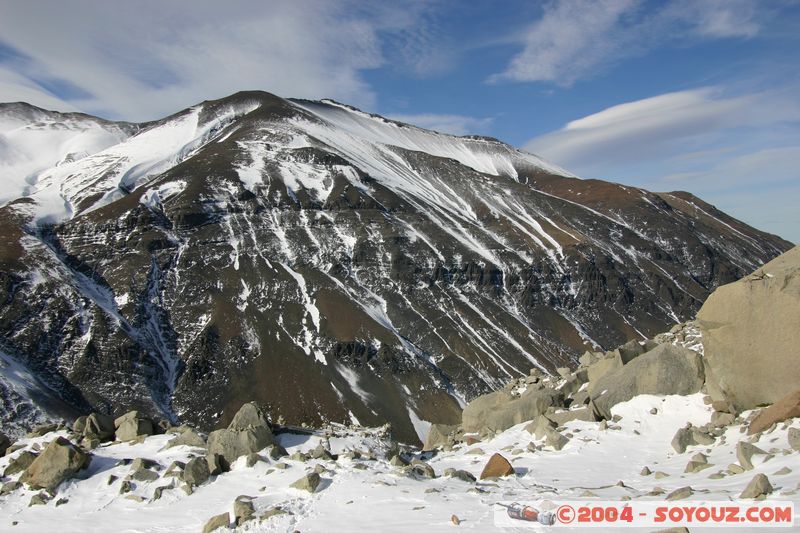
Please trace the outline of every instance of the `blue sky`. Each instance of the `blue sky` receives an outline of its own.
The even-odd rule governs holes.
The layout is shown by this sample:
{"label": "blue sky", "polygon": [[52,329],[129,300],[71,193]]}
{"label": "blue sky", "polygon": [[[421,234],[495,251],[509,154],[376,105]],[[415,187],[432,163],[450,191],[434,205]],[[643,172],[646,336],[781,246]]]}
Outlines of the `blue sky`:
{"label": "blue sky", "polygon": [[490,135],[536,153],[584,177],[606,179],[656,190],[687,190],[756,227],[800,243],[800,2],[789,0],[676,0],[672,1],[610,0],[464,2],[453,0],[374,2],[348,0],[252,1],[95,2],[25,1],[0,0],[0,101],[23,100],[52,109],[75,109],[115,119],[144,120],[161,117],[200,101],[247,89],[262,89],[284,96],[337,99],[371,111],[442,131]]}

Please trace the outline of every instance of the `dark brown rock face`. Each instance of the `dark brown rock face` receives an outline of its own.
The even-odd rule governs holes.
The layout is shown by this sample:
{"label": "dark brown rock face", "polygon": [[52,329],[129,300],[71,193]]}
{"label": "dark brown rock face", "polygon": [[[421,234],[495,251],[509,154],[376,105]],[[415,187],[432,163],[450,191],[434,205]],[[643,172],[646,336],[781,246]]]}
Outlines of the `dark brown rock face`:
{"label": "dark brown rock face", "polygon": [[[692,317],[713,288],[741,277],[788,248],[789,243],[749,227],[687,193],[659,193],[562,175],[560,170],[498,141],[436,134],[376,117],[330,102],[289,101],[263,93],[241,93],[219,101],[208,102],[148,126],[110,149],[55,168],[39,176],[37,192],[0,208],[0,350],[29,369],[44,391],[57,391],[57,400],[78,413],[139,410],[144,414],[225,428],[243,402],[253,400],[290,422],[358,421],[371,425],[391,421],[400,440],[417,440],[412,418],[448,424],[460,422],[459,399],[471,399],[538,365],[550,372],[572,363],[586,348],[614,346],[668,329],[668,325]],[[13,418],[12,399],[0,398],[4,418]],[[68,206],[62,215],[41,215],[46,206]]]}

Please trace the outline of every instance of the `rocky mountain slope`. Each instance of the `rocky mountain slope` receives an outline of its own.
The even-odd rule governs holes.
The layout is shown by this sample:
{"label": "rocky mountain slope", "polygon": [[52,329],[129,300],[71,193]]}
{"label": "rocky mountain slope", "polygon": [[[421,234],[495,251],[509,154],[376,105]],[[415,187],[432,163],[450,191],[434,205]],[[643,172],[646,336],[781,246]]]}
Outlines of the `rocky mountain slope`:
{"label": "rocky mountain slope", "polygon": [[[318,531],[387,530],[396,531],[503,530],[524,526],[502,504],[516,501],[536,506],[548,525],[561,516],[554,511],[565,502],[663,505],[672,502],[679,508],[710,502],[732,507],[745,519],[745,507],[762,502],[782,506],[800,503],[800,378],[796,374],[798,353],[753,322],[726,334],[724,322],[709,320],[716,310],[734,304],[743,286],[753,293],[759,314],[772,319],[778,329],[791,330],[800,309],[800,247],[795,248],[747,277],[716,291],[700,314],[706,318],[678,325],[651,339],[633,341],[608,352],[585,352],[575,370],[562,368],[552,377],[533,367],[528,376],[512,380],[503,390],[477,397],[464,408],[460,425],[432,425],[423,450],[396,442],[388,425],[376,428],[328,424],[318,429],[282,426],[256,404],[244,403],[226,427],[207,434],[188,425],[174,426],[132,410],[116,419],[98,412],[66,422],[40,426],[14,443],[0,433],[0,519],[3,526],[21,531],[102,529],[112,531],[167,529],[174,531]],[[783,397],[768,406],[741,409],[742,396],[724,380],[727,367],[739,365],[739,375],[752,390],[767,389]],[[721,337],[743,333],[759,341],[750,361],[712,358]],[[688,526],[691,531],[703,530],[713,522],[687,511],[662,526]],[[787,360],[790,379],[778,382],[757,368],[769,369]],[[582,531],[582,524],[561,524],[567,531]],[[783,304],[774,309],[764,295]],[[624,530],[606,522],[603,530]],[[796,514],[793,522],[780,525],[797,528]]]}
{"label": "rocky mountain slope", "polygon": [[[16,104],[0,106],[2,181],[17,184],[0,209],[0,342],[4,419],[21,423],[44,414],[35,407],[43,397],[54,414],[135,409],[172,420],[193,422],[207,429],[227,424],[243,401],[255,400],[290,422],[352,421],[375,425],[391,420],[397,435],[408,443],[426,435],[428,421],[456,423],[465,402],[527,372],[532,365],[546,372],[574,364],[579,354],[650,336],[692,316],[714,288],[741,277],[791,246],[787,242],[749,227],[685,192],[656,193],[595,180],[584,180],[494,139],[450,136],[387,120],[331,101],[285,100],[266,93],[250,92],[200,104],[159,121],[141,125],[112,123],[80,115],[62,115]],[[29,410],[15,410],[21,398],[31,398]],[[59,143],[38,143],[58,132]]]}

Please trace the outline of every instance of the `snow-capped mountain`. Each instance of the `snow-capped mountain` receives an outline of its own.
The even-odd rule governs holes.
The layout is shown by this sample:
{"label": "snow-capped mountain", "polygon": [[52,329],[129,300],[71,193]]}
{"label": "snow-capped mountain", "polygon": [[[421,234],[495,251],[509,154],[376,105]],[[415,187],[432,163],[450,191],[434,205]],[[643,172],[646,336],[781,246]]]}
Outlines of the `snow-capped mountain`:
{"label": "snow-capped mountain", "polygon": [[[38,387],[75,410],[133,408],[206,425],[210,419],[225,424],[243,401],[256,400],[291,422],[352,421],[375,425],[390,419],[400,439],[413,441],[429,423],[455,421],[464,402],[536,367],[552,372],[587,349],[615,346],[631,338],[644,338],[692,316],[713,288],[742,276],[790,247],[790,242],[755,230],[685,192],[659,193],[579,177],[494,139],[445,135],[392,121],[331,101],[287,100],[262,92],[246,92],[196,106],[159,121],[140,125],[109,122],[83,115],[59,114],[15,103],[0,106],[0,179],[3,185],[0,213],[0,351]],[[0,384],[10,391],[16,381],[2,377]],[[5,419],[17,417],[6,405]]]}

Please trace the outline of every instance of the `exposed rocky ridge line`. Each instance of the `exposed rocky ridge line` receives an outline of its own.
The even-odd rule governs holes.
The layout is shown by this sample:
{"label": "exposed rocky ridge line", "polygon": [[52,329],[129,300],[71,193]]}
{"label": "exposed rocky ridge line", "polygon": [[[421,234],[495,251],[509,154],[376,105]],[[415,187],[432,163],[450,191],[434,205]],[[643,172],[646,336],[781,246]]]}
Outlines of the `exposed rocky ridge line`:
{"label": "exposed rocky ridge line", "polygon": [[746,226],[686,193],[659,194],[594,180],[580,180],[534,156],[495,141],[450,136],[392,122],[335,103],[287,100],[253,91],[201,104],[151,124],[116,144],[37,173],[32,188],[0,209],[0,350],[34,376],[39,393],[61,399],[74,413],[136,409],[149,415],[196,423],[207,430],[226,426],[243,401],[256,400],[291,422],[354,421],[374,425],[391,420],[400,439],[410,443],[425,435],[426,421],[459,422],[461,405],[535,366],[547,374],[574,363],[580,353],[650,336],[692,316],[714,287],[741,277],[789,247],[789,243]]}

